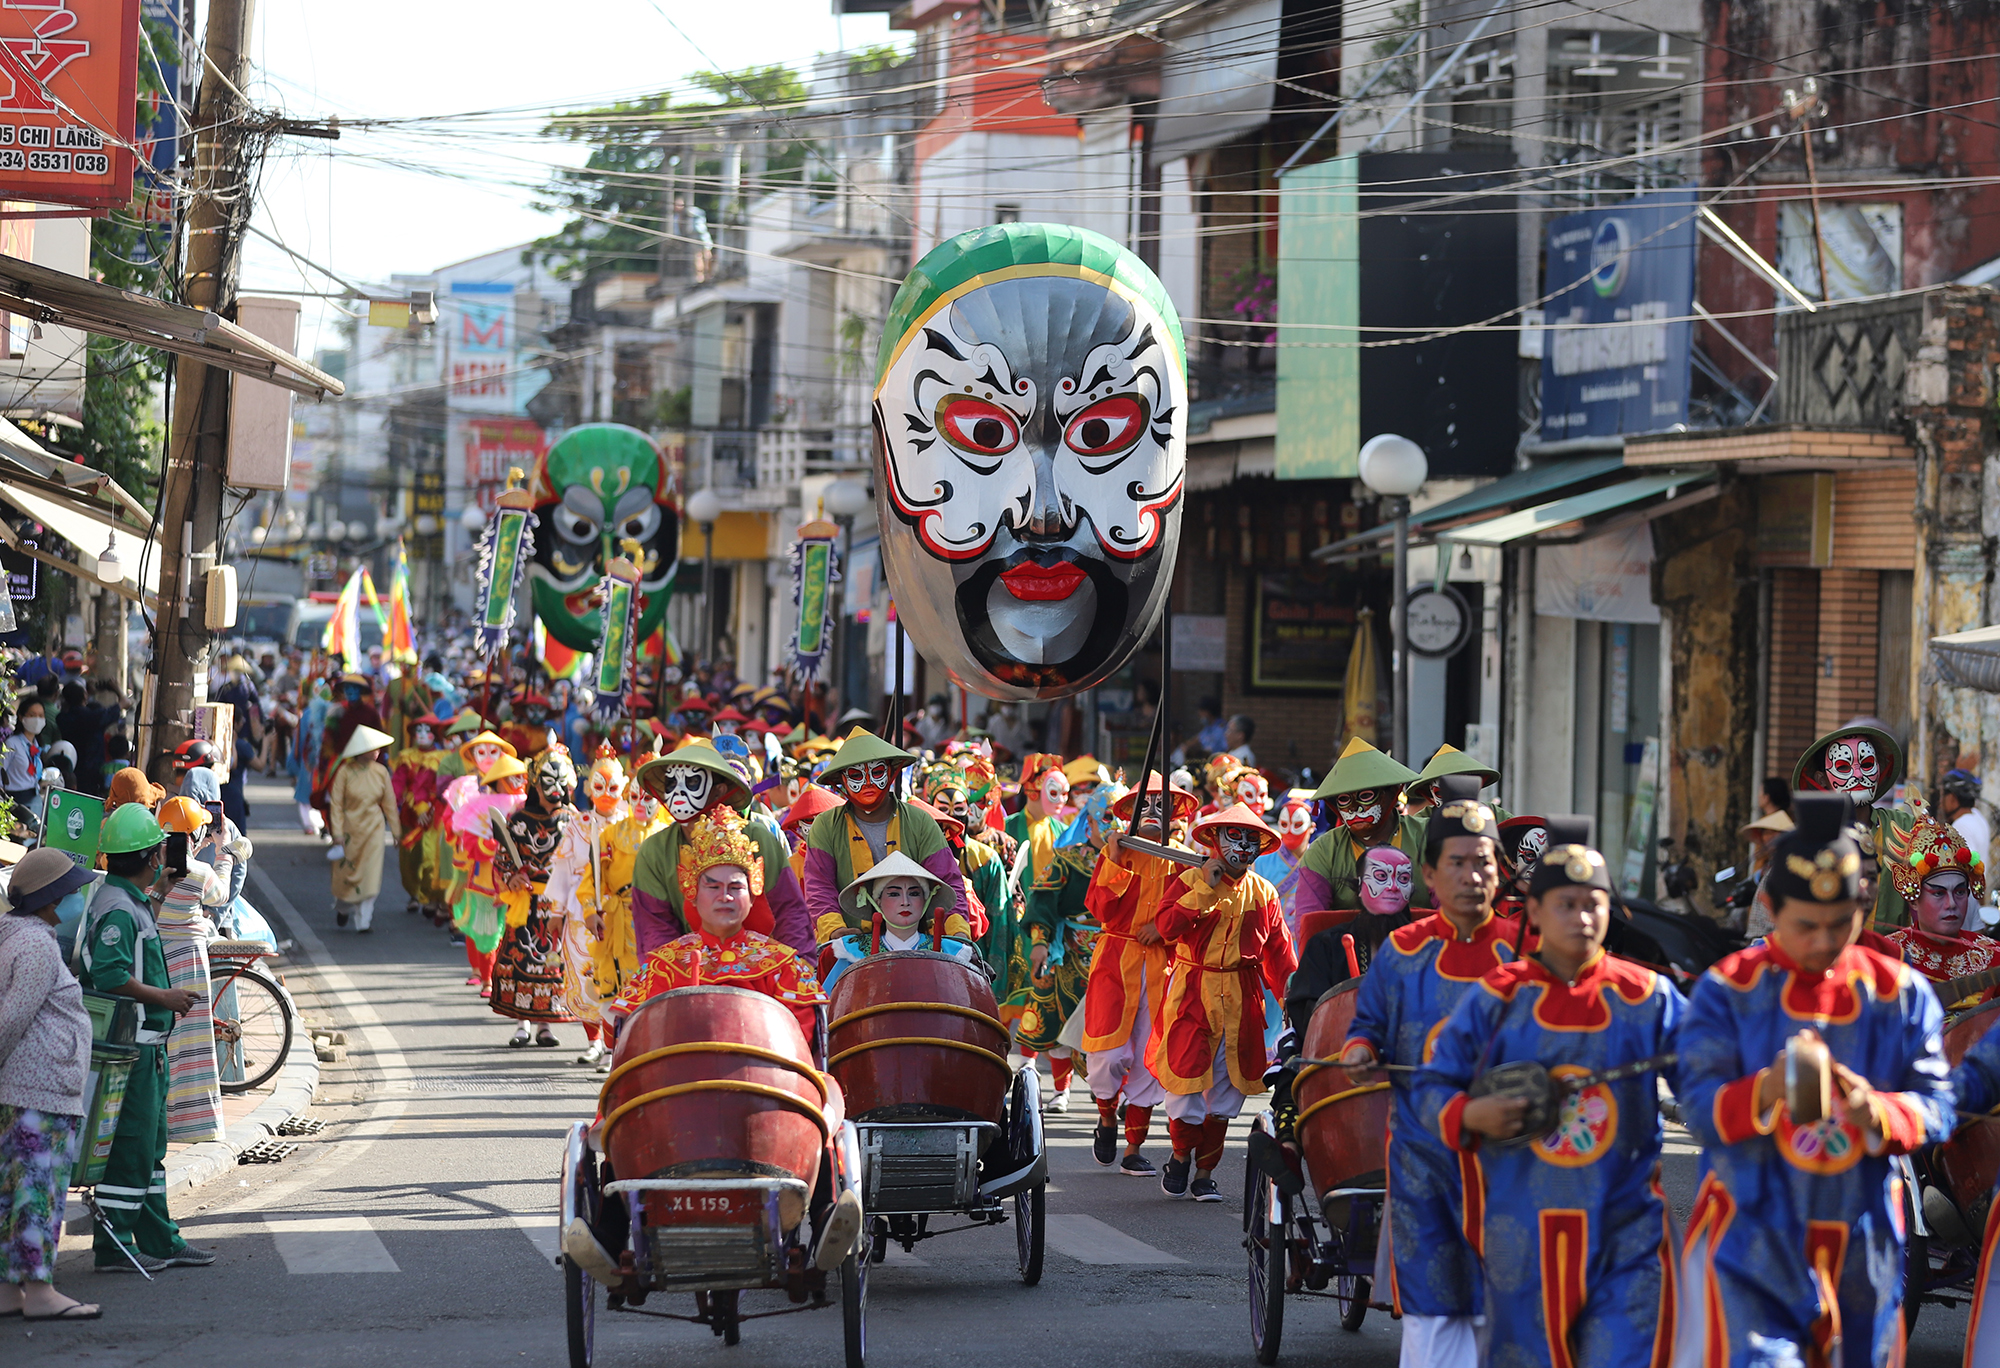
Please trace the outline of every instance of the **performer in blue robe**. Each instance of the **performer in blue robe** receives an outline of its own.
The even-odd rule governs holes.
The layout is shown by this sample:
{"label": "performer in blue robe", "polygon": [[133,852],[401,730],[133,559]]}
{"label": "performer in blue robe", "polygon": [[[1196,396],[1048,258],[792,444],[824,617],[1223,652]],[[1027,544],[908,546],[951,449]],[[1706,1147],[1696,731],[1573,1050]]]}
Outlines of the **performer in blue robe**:
{"label": "performer in blue robe", "polygon": [[[1964,1365],[1969,1368],[2000,1363],[2000,1189],[1996,1193],[1988,1212],[1965,1347]],[[2000,1024],[1994,1025],[1973,1045],[1950,1075],[1958,1109],[1970,1117],[2000,1112]]]}
{"label": "performer in blue robe", "polygon": [[[1763,942],[1717,962],[1696,986],[1680,1035],[1680,1099],[1688,1125],[1703,1147],[1698,1188],[1684,1246],[1676,1368],[1776,1368],[1781,1365],[1875,1368],[1901,1362],[1905,1187],[1890,1159],[1951,1133],[1954,1101],[1941,1048],[1942,1011],[1927,981],[1907,965],[1855,943],[1867,911],[1858,900],[1860,859],[1846,795],[1800,795],[1794,802],[1795,829],[1777,840],[1765,883],[1775,908],[1775,926]],[[1786,1047],[1799,1036],[1823,1041],[1832,1058],[1831,1106],[1820,1120],[1795,1122],[1786,1099]]]}
{"label": "performer in blue robe", "polygon": [[[1424,850],[1424,881],[1440,910],[1392,932],[1368,967],[1357,994],[1354,1020],[1340,1057],[1358,1083],[1367,1080],[1375,1063],[1417,1066],[1428,1062],[1434,1040],[1458,1002],[1484,975],[1514,958],[1506,927],[1491,910],[1499,879],[1496,861],[1497,817],[1477,799],[1478,781],[1471,776],[1448,776],[1440,781],[1440,805],[1429,822]],[[1389,1075],[1394,1099],[1388,1155],[1388,1218],[1378,1250],[1378,1287],[1387,1285],[1404,1323],[1401,1362],[1414,1368],[1469,1368],[1476,1358],[1473,1318],[1480,1313],[1480,1285],[1473,1247],[1466,1236],[1461,1159],[1423,1125],[1410,1072]]]}
{"label": "performer in blue robe", "polygon": [[[1656,1092],[1686,1003],[1678,991],[1654,971],[1609,955],[1602,947],[1613,914],[1605,858],[1588,845],[1588,822],[1551,820],[1548,851],[1528,885],[1526,907],[1540,940],[1537,954],[1490,971],[1459,1001],[1416,1085],[1416,1103],[1428,1127],[1467,1163],[1466,1226],[1481,1257],[1486,1318],[1484,1363],[1525,1368],[1665,1368],[1673,1345],[1675,1248],[1659,1176],[1663,1137]],[[1486,1070],[1517,1060],[1541,1064],[1557,1084],[1649,1061],[1654,1067],[1630,1079],[1597,1082],[1565,1094],[1545,1133],[1524,1136],[1529,1101],[1495,1095],[1469,1100],[1467,1089]]]}

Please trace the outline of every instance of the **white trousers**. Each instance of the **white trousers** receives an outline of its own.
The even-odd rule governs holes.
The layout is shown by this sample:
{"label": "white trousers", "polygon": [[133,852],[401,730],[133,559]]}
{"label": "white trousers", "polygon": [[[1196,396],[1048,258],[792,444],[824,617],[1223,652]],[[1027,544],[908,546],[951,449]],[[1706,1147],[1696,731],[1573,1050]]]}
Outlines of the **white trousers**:
{"label": "white trousers", "polygon": [[1127,1105],[1149,1108],[1158,1106],[1165,1096],[1164,1089],[1147,1067],[1145,1061],[1151,1038],[1152,1028],[1147,989],[1143,982],[1132,1029],[1125,1043],[1107,1050],[1088,1052],[1086,1058],[1088,1084],[1094,1097],[1102,1101],[1113,1100],[1122,1090]]}
{"label": "white trousers", "polygon": [[1211,1116],[1233,1118],[1240,1114],[1246,1098],[1234,1085],[1229,1072],[1226,1056],[1226,1037],[1219,1035],[1211,1072],[1213,1082],[1205,1092],[1193,1094],[1166,1094],[1165,1109],[1169,1118],[1188,1124],[1199,1124]]}
{"label": "white trousers", "polygon": [[1477,1321],[1484,1319],[1470,1316],[1427,1316],[1406,1312],[1401,1321],[1402,1335],[1399,1368],[1478,1368]]}

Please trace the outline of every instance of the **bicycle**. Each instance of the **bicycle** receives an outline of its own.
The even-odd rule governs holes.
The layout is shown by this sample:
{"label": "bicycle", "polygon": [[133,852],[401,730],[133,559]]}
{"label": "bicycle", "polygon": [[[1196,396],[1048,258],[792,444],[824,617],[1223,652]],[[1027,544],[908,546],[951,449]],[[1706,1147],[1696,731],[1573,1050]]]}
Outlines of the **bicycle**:
{"label": "bicycle", "polygon": [[[278,982],[255,967],[260,961],[278,958],[278,954],[262,941],[217,940],[207,946],[211,977],[211,998],[217,1030],[217,1065],[221,1092],[233,1094],[252,1090],[269,1081],[283,1064],[291,1046],[295,1030],[294,1011],[290,997]],[[234,1022],[233,1032],[224,1030],[228,1022]]]}

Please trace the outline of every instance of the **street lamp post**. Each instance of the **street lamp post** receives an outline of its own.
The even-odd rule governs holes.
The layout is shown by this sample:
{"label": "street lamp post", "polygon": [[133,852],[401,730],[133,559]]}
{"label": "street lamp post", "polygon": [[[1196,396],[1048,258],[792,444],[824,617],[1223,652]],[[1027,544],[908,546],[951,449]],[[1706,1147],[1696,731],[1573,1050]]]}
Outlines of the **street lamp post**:
{"label": "street lamp post", "polygon": [[704,541],[703,568],[703,619],[701,660],[712,664],[713,650],[714,604],[712,577],[713,550],[712,545],[713,526],[723,511],[720,498],[712,488],[705,487],[691,495],[686,504],[687,514],[702,527]]}
{"label": "street lamp post", "polygon": [[1409,498],[1419,490],[1427,477],[1427,457],[1416,443],[1398,435],[1384,433],[1371,438],[1359,451],[1359,475],[1366,486],[1387,500],[1394,523],[1394,572],[1392,626],[1394,680],[1392,754],[1402,764],[1409,765],[1409,660],[1406,631]]}

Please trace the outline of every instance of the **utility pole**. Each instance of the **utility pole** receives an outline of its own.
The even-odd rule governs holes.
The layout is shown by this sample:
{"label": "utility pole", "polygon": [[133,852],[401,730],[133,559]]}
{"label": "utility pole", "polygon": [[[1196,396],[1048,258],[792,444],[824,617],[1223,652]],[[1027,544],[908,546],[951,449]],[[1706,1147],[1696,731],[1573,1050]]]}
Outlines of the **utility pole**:
{"label": "utility pole", "polygon": [[[159,530],[160,587],[154,646],[155,696],[151,713],[153,750],[149,770],[158,778],[159,758],[193,733],[194,708],[205,696],[210,644],[205,615],[207,575],[216,565],[226,463],[230,375],[196,358],[181,356],[175,363],[173,405]],[[242,228],[249,216],[249,172],[255,138],[242,90],[248,81],[247,52],[254,0],[210,0],[195,125],[200,128],[189,178],[191,192],[183,266],[183,303],[226,315],[234,306],[239,273]]]}

